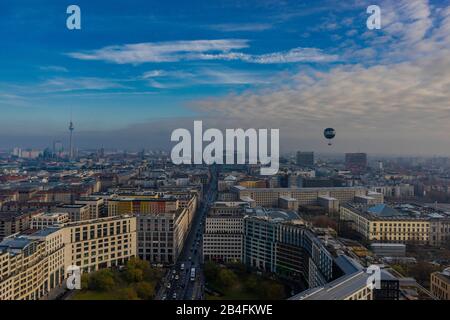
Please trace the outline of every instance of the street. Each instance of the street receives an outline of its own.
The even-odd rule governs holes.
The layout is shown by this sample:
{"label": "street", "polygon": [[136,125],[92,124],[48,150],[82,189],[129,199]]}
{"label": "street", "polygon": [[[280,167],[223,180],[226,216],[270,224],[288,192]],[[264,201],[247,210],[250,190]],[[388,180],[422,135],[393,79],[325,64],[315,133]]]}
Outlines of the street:
{"label": "street", "polygon": [[167,272],[160,289],[156,297],[157,300],[200,300],[204,299],[204,288],[205,282],[203,272],[203,264],[202,241],[205,219],[207,213],[211,204],[215,201],[217,193],[217,186],[216,173],[214,168],[211,169],[211,180],[205,191],[202,202],[198,209],[182,251],[180,254],[176,264]]}

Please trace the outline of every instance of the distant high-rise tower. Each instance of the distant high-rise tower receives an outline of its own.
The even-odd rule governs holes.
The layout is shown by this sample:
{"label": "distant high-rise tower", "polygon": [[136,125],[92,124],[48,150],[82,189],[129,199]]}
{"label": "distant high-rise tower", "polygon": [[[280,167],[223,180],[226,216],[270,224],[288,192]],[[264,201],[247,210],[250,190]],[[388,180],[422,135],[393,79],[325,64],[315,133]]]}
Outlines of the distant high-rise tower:
{"label": "distant high-rise tower", "polygon": [[73,143],[72,139],[74,127],[72,120],[71,119],[69,126],[70,135],[69,146],[69,158],[72,159],[73,159]]}
{"label": "distant high-rise tower", "polygon": [[61,155],[63,151],[63,143],[61,141],[57,140],[53,141],[53,155],[56,157],[61,157]]}
{"label": "distant high-rise tower", "polygon": [[365,153],[346,153],[345,156],[345,163],[346,169],[351,171],[355,173],[361,173],[365,171],[367,167],[367,154]]}
{"label": "distant high-rise tower", "polygon": [[296,155],[296,162],[298,166],[305,167],[313,167],[314,165],[314,152],[304,152],[298,151]]}

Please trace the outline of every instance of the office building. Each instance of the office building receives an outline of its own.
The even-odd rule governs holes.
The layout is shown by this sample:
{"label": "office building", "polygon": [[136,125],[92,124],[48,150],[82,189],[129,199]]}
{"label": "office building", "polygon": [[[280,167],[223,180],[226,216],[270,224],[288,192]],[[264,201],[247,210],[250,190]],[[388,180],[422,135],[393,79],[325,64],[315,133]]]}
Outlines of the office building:
{"label": "office building", "polygon": [[0,212],[0,242],[4,238],[13,234],[19,233],[24,231],[30,228],[31,221],[33,216],[41,213],[41,211],[35,210],[26,210],[22,211],[4,211]]}
{"label": "office building", "polygon": [[95,219],[107,216],[107,207],[105,207],[105,201],[104,199],[100,197],[90,196],[91,197],[79,198],[81,199],[75,201],[75,204],[85,205],[89,207],[89,219]]}
{"label": "office building", "polygon": [[243,246],[244,224],[245,209],[249,207],[246,202],[215,202],[209,211],[205,221],[205,230],[203,236],[203,256],[205,261],[211,260],[221,262],[241,262],[243,257]]}
{"label": "office building", "polygon": [[265,272],[275,273],[279,276],[298,283],[306,284],[311,287],[325,284],[333,278],[333,258],[319,239],[305,226],[303,222],[295,212],[258,208],[246,209],[246,216],[244,220],[244,239],[243,262],[251,268]]}
{"label": "office building", "polygon": [[65,247],[65,259],[66,265],[75,265],[80,267],[83,272],[91,272],[99,269],[116,266],[123,265],[132,257],[136,257],[136,217],[129,215],[120,215],[122,216],[101,218],[94,220],[90,220],[71,222],[62,227],[63,231]]}
{"label": "office building", "polygon": [[431,275],[430,287],[432,295],[436,298],[440,300],[450,300],[450,268],[446,268],[441,272],[433,272]]}
{"label": "office building", "polygon": [[69,215],[67,212],[45,212],[36,215],[32,217],[30,228],[33,229],[44,229],[51,226],[64,224],[70,222]]}
{"label": "office building", "polygon": [[296,163],[298,166],[305,167],[313,167],[314,165],[314,152],[304,152],[298,151],[296,155]]}
{"label": "office building", "polygon": [[73,222],[80,221],[89,220],[91,217],[90,208],[88,205],[84,204],[64,204],[66,205],[59,206],[55,209],[57,213],[58,212],[63,212],[68,213],[69,219],[69,220]]}
{"label": "office building", "polygon": [[427,244],[437,246],[446,242],[450,237],[450,220],[446,213],[439,213],[430,211],[430,208],[411,204],[400,204],[392,207],[385,204],[380,204],[373,206],[367,206],[355,203],[349,203],[340,207],[340,220],[347,227],[355,231],[366,240],[378,242],[408,243]]}
{"label": "office building", "polygon": [[138,198],[131,201],[135,204],[133,211],[137,216],[138,230],[138,254],[140,258],[155,263],[171,264],[175,263],[183,247],[196,212],[197,206],[197,197],[195,194],[187,193],[183,196],[179,195],[177,197],[171,196],[167,196],[164,198],[142,200]]}
{"label": "office building", "polygon": [[368,282],[369,275],[359,263],[350,257],[343,255],[341,255],[335,258],[336,269],[343,273],[339,277],[329,282],[313,287],[289,298],[289,300],[373,300],[373,290],[369,287]]}
{"label": "office building", "polygon": [[341,204],[348,202],[353,201],[356,196],[367,195],[367,189],[362,187],[347,187],[325,188],[247,188],[240,186],[232,186],[231,191],[237,194],[238,199],[245,201],[242,199],[251,199],[255,201],[256,206],[269,207],[279,207],[279,197],[289,197],[297,200],[299,206],[306,205],[320,205],[319,201],[319,197],[324,196],[335,198]]}
{"label": "office building", "polygon": [[49,291],[61,285],[64,278],[65,261],[64,250],[64,239],[63,232],[57,229],[50,229],[48,230],[41,230],[34,234],[29,236],[16,236],[4,239],[0,244],[0,300],[36,300],[41,298],[46,295]]}
{"label": "office building", "polygon": [[125,264],[130,258],[136,256],[136,217],[129,216],[103,218],[95,220],[72,222],[35,231],[11,236],[0,242],[0,300],[36,300],[45,296],[53,289],[62,285],[64,280],[67,276],[68,267],[74,265],[79,266],[82,272],[91,272],[104,268],[117,266]]}
{"label": "office building", "polygon": [[345,156],[345,164],[346,170],[348,170],[354,173],[362,173],[366,171],[367,167],[367,154],[365,153],[346,153]]}
{"label": "office building", "polygon": [[378,256],[383,257],[404,257],[406,254],[406,245],[401,243],[372,243],[370,246],[372,252]]}

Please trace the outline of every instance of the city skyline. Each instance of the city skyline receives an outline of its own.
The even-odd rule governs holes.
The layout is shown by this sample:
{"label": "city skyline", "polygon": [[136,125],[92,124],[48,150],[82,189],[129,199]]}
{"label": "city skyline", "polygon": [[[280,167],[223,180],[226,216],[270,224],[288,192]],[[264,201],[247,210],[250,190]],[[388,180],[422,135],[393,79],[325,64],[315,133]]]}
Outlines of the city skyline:
{"label": "city skyline", "polygon": [[[46,1],[40,3],[7,1],[2,5],[0,25],[3,30],[11,30],[2,38],[7,50],[0,52],[0,106],[2,110],[0,148],[50,146],[53,140],[68,141],[70,114],[77,129],[74,133],[74,146],[78,148],[171,149],[170,134],[175,128],[192,128],[194,120],[203,120],[206,126],[218,128],[280,128],[280,151],[311,150],[327,153],[362,152],[381,154],[448,155],[449,94],[450,40],[447,30],[450,26],[450,7],[443,1],[400,1],[397,6],[391,1],[379,1],[382,14],[382,30],[368,30],[366,26],[368,1],[319,1],[314,4],[296,1],[248,1],[227,1],[186,3],[174,1],[165,4],[133,2],[125,8],[106,2],[78,1],[82,15],[82,30],[69,30],[65,27],[66,7]],[[334,127],[337,133],[333,147],[328,147],[321,132],[327,127]]]}

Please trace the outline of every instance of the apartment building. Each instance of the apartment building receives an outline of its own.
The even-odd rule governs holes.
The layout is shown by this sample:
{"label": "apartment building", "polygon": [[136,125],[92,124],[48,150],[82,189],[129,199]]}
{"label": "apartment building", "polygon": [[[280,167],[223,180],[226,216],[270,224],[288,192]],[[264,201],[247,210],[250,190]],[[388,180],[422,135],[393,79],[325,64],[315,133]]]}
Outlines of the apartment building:
{"label": "apartment building", "polygon": [[247,209],[248,214],[244,219],[244,235],[243,260],[246,265],[257,270],[274,273],[291,281],[306,284],[312,287],[325,284],[333,279],[333,257],[318,238],[305,226],[296,213],[277,210],[270,210],[262,208]]}
{"label": "apartment building", "polygon": [[136,257],[136,217],[129,215],[122,215],[115,217],[108,217],[91,220],[72,222],[67,224],[62,227],[64,236],[65,250],[65,262],[66,266],[71,265],[79,266],[83,272],[91,272],[99,269],[116,266],[124,264],[132,257]]}
{"label": "apartment building", "polygon": [[450,268],[446,268],[441,272],[435,272],[431,274],[431,278],[430,287],[432,295],[436,298],[440,300],[450,300]]}
{"label": "apartment building", "polygon": [[55,209],[57,213],[58,212],[64,212],[68,213],[69,217],[69,220],[72,222],[89,220],[91,216],[90,209],[89,205],[83,204],[64,204],[66,205],[59,206]]}
{"label": "apartment building", "polygon": [[32,217],[30,228],[33,229],[44,229],[51,226],[67,223],[70,221],[68,212],[43,212]]}
{"label": "apartment building", "polygon": [[90,217],[89,219],[95,219],[107,216],[107,206],[105,209],[105,201],[104,199],[100,197],[90,196],[91,197],[80,198],[79,200],[75,201],[75,204],[86,205],[89,207]]}
{"label": "apartment building", "polygon": [[304,291],[288,299],[290,300],[374,300],[374,289],[371,288],[368,281],[369,275],[364,268],[359,262],[348,256],[344,255],[340,255],[334,258],[335,269],[341,274],[331,281],[317,286],[310,286],[310,289]]}
{"label": "apartment building", "polygon": [[144,196],[145,195],[136,195],[130,194],[126,195],[116,196],[108,201],[108,216],[115,216],[125,214],[158,214],[160,213],[176,211],[179,205],[176,198],[168,196],[162,196],[157,194]]}
{"label": "apartment building", "polygon": [[350,203],[340,207],[340,221],[347,224],[349,228],[355,231],[368,241],[384,242],[403,243],[431,244],[432,233],[431,228],[431,218],[429,214],[421,214],[416,210],[411,210],[408,206],[402,205],[395,208],[389,206],[385,204],[380,204],[373,206],[367,206],[355,203]]}
{"label": "apartment building", "polygon": [[31,221],[33,216],[41,213],[41,211],[35,210],[25,210],[21,211],[8,211],[4,212],[4,211],[0,212],[0,240],[15,233],[19,233],[30,228]]}
{"label": "apartment building", "polygon": [[61,285],[67,276],[66,271],[69,266],[76,265],[84,272],[91,272],[100,269],[124,264],[132,257],[136,257],[136,217],[123,215],[119,217],[110,217],[84,221],[72,222],[63,225],[50,227],[31,233],[12,236],[0,242],[0,300],[34,300],[42,298],[51,290]]}
{"label": "apartment building", "polygon": [[444,244],[448,244],[450,241],[450,217],[440,214],[432,215],[432,218],[430,220],[430,244],[434,246],[439,246]]}
{"label": "apartment building", "polygon": [[44,296],[51,290],[62,284],[65,277],[64,272],[65,267],[63,231],[58,229],[50,229],[46,230],[41,230],[31,235],[24,235],[7,238],[0,242],[0,300],[37,300]]}
{"label": "apartment building", "polygon": [[247,202],[215,202],[209,211],[205,221],[205,230],[203,236],[203,256],[206,261],[210,260],[224,262],[240,262],[243,258],[243,246],[244,224],[245,208],[249,208]]}
{"label": "apartment building", "polygon": [[140,258],[155,263],[171,264],[175,263],[183,247],[197,210],[197,195],[188,193],[183,197],[166,197],[163,199],[157,199],[146,201],[147,205],[142,207],[142,211],[136,210],[137,214],[138,232],[138,254]]}
{"label": "apartment building", "polygon": [[367,195],[367,189],[362,187],[344,187],[322,188],[247,188],[240,186],[232,186],[231,191],[237,194],[239,200],[240,199],[247,198],[255,200],[257,206],[268,207],[278,207],[279,203],[279,198],[284,197],[292,198],[297,200],[299,205],[320,205],[319,201],[319,197],[324,196],[334,198],[338,200],[340,204],[346,203],[354,200],[355,196],[363,196]]}

